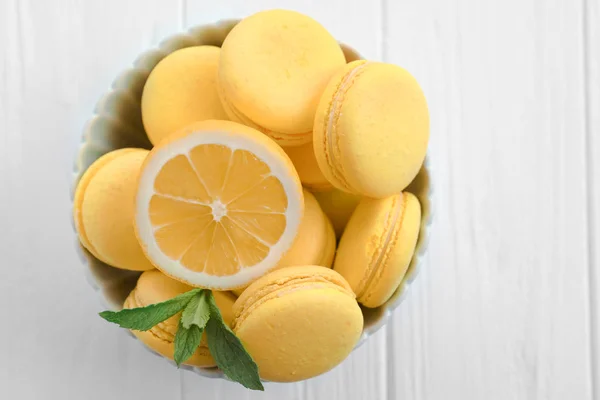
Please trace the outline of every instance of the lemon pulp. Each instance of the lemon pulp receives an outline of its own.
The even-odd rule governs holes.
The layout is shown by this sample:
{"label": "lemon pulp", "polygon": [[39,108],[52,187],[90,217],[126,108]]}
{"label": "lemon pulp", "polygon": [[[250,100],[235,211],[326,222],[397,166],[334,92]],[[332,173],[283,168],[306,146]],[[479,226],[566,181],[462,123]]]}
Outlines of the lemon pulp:
{"label": "lemon pulp", "polygon": [[187,155],[180,154],[165,163],[156,178],[149,208],[151,221],[157,243],[162,252],[189,270],[220,276],[236,274],[240,269],[257,264],[267,256],[271,246],[279,240],[286,227],[285,213],[288,203],[286,194],[279,180],[272,175],[269,167],[250,152],[242,149],[233,149],[219,144],[205,144],[194,147]]}

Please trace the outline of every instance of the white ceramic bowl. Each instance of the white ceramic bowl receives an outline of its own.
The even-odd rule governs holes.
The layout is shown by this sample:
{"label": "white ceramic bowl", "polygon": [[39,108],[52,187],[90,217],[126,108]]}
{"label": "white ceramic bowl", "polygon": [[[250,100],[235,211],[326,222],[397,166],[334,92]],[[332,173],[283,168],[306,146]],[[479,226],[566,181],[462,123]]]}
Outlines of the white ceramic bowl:
{"label": "white ceramic bowl", "polygon": [[[198,26],[185,33],[172,36],[161,42],[157,48],[142,53],[133,64],[118,76],[110,89],[99,101],[91,118],[84,129],[81,145],[78,152],[73,173],[73,183],[71,189],[71,201],[77,183],[84,172],[94,161],[107,152],[124,147],[138,147],[150,149],[151,145],[147,137],[142,124],[140,103],[143,87],[150,72],[161,59],[176,50],[186,47],[200,45],[221,45],[226,35],[238,21],[233,19],[209,25]],[[393,296],[381,307],[374,309],[362,308],[365,321],[364,330],[357,347],[363,343],[374,333],[388,321],[391,313],[402,301],[409,285],[413,280],[420,268],[427,246],[432,218],[432,193],[429,163],[427,159],[420,172],[408,189],[418,197],[422,206],[421,230],[414,257],[404,280]],[[134,286],[140,273],[116,269],[101,262],[84,249],[76,238],[77,246],[89,283],[99,296],[104,306],[114,310],[121,309],[124,300]],[[195,368],[184,366],[204,376],[225,378],[224,374],[216,368]],[[341,44],[348,60],[360,59],[359,54],[348,46]],[[128,333],[135,338],[128,330],[122,330]]]}

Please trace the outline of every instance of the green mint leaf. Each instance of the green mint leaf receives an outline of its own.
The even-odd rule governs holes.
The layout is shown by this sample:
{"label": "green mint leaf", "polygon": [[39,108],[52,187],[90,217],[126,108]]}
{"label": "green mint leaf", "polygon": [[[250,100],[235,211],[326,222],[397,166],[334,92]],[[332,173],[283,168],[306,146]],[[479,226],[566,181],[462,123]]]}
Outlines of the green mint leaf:
{"label": "green mint leaf", "polygon": [[189,329],[184,327],[181,320],[180,321],[174,341],[174,360],[178,367],[193,355],[200,343],[203,331],[203,329],[195,325],[191,325]]}
{"label": "green mint leaf", "polygon": [[181,322],[185,329],[189,329],[191,325],[195,325],[202,329],[204,329],[210,317],[210,306],[206,298],[206,290],[203,290],[193,297],[187,305],[182,314]]}
{"label": "green mint leaf", "polygon": [[227,377],[249,389],[265,391],[260,379],[257,366],[253,359],[247,352],[239,339],[224,322],[217,306],[211,292],[207,292],[206,295],[210,308],[210,318],[206,326],[206,330],[209,349],[218,366],[224,373]]}
{"label": "green mint leaf", "polygon": [[164,302],[148,305],[149,306],[130,309],[125,309],[116,312],[112,311],[104,311],[99,314],[102,318],[110,322],[117,324],[121,327],[134,330],[143,331],[147,331],[159,323],[171,317],[184,309],[188,304],[202,289],[194,289]]}

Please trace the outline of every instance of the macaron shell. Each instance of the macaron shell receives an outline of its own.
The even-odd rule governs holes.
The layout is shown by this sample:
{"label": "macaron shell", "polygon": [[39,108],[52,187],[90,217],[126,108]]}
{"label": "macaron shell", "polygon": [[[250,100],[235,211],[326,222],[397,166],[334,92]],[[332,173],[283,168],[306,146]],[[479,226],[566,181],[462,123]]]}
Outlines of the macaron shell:
{"label": "macaron shell", "polygon": [[[339,134],[345,134],[346,140],[340,141],[341,151],[340,163],[346,173],[350,186],[355,188],[361,194],[381,197],[401,192],[414,179],[422,165],[426,154],[429,137],[429,116],[425,97],[416,80],[405,70],[395,65],[380,63],[370,63],[365,66],[365,72],[355,80],[341,107],[339,123]],[[381,133],[375,138],[369,135],[376,132]],[[373,96],[372,101],[363,100]]]}
{"label": "macaron shell", "polygon": [[389,299],[403,279],[413,255],[419,231],[421,211],[418,199],[410,193],[405,192],[401,194],[382,199],[364,198],[354,212],[340,241],[333,268],[347,280],[362,305],[372,308],[379,306]]}
{"label": "macaron shell", "polygon": [[313,120],[320,95],[332,74],[345,63],[344,55],[338,43],[321,24],[309,17],[293,11],[283,10],[269,10],[257,13],[244,19],[232,29],[223,43],[219,71],[219,81],[227,98],[240,112],[260,126],[276,132],[291,133],[308,133],[312,131]]}
{"label": "macaron shell", "polygon": [[163,302],[171,299],[181,294],[193,289],[194,288],[181,282],[168,277],[158,270],[151,270],[141,274],[136,284],[138,304],[139,303],[146,305]]}
{"label": "macaron shell", "polygon": [[415,177],[424,161],[429,138],[429,116],[425,97],[416,80],[405,70],[395,65],[376,62],[355,61],[348,65],[342,78],[331,82],[326,90],[319,107],[315,121],[315,148],[318,162],[326,177],[339,189],[375,198],[382,198],[402,191]]}
{"label": "macaron shell", "polygon": [[169,135],[193,122],[211,119],[228,119],[227,114],[222,106],[217,89],[217,74],[220,52],[220,48],[213,46],[194,46],[175,51],[159,62],[151,72],[145,85],[141,101],[142,115],[144,126],[151,142],[156,144]]}
{"label": "macaron shell", "polygon": [[313,147],[318,166],[325,177],[332,185],[341,190],[347,192],[352,192],[353,190],[345,180],[344,176],[337,169],[337,159],[341,156],[339,153],[339,146],[332,142],[328,136],[330,117],[331,113],[334,112],[334,103],[337,94],[341,89],[344,79],[357,69],[368,62],[364,60],[357,60],[347,64],[334,73],[324,90],[319,103],[314,120],[313,131]]}
{"label": "macaron shell", "polygon": [[126,153],[134,152],[138,150],[133,148],[123,148],[105,154],[99,158],[93,163],[88,168],[81,177],[77,185],[74,197],[73,216],[79,239],[82,245],[93,255],[97,258],[99,258],[99,256],[88,239],[83,225],[82,214],[82,208],[85,191],[93,178],[99,170],[114,159]]}
{"label": "macaron shell", "polygon": [[324,192],[317,192],[313,194],[319,203],[323,211],[331,222],[335,230],[335,234],[337,238],[341,237],[346,226],[351,216],[361,199],[362,197],[336,189]]}
{"label": "macaron shell", "polygon": [[327,268],[314,266],[300,266],[281,269],[264,276],[252,284],[234,304],[235,319],[233,325],[233,329],[257,364],[262,378],[270,381],[289,382],[304,380],[321,374],[331,369],[341,362],[352,350],[360,337],[363,326],[363,316],[348,285],[340,275]]}
{"label": "macaron shell", "polygon": [[[168,277],[157,270],[151,270],[143,273],[138,280],[136,287],[125,301],[124,308],[129,308],[145,306],[166,301],[194,288]],[[132,331],[133,334],[149,347],[168,358],[173,360],[174,354],[174,339],[180,319],[180,313],[162,322],[148,331]],[[233,319],[233,305],[235,301],[235,296],[228,292],[222,292],[212,291],[216,303],[226,324],[230,327]],[[203,334],[200,345],[194,354],[183,364],[204,367],[216,366],[215,362],[208,349],[206,335]]]}
{"label": "macaron shell", "polygon": [[290,249],[282,258],[275,268],[276,269],[292,266],[305,265],[320,265],[326,267],[330,267],[331,263],[324,265],[319,264],[323,261],[327,262],[327,254],[331,253],[330,232],[328,228],[329,222],[320,207],[314,196],[309,192],[304,189],[305,210],[298,234],[294,243]]}
{"label": "macaron shell", "polygon": [[144,255],[135,235],[133,225],[135,185],[141,167],[148,154],[148,150],[136,149],[131,151],[123,151],[117,156],[104,163],[101,168],[90,170],[91,177],[88,183],[87,178],[83,181],[85,191],[79,210],[81,217],[80,231],[86,233],[82,235],[93,250],[91,252],[102,261],[112,266],[123,269],[143,271],[155,268]]}
{"label": "macaron shell", "polygon": [[333,189],[333,185],[328,181],[321,171],[315,156],[312,140],[311,142],[301,146],[289,147],[284,147],[284,149],[294,164],[303,186],[314,192],[325,191]]}
{"label": "macaron shell", "polygon": [[324,251],[322,254],[322,258],[320,262],[316,263],[316,265],[331,267],[335,258],[336,249],[336,245],[337,245],[335,232],[333,227],[327,216],[325,216],[326,222],[326,238],[325,242]]}
{"label": "macaron shell", "polygon": [[353,298],[335,289],[308,286],[291,291],[256,308],[236,330],[236,334],[240,339],[249,353],[258,365],[260,375],[263,379],[279,382],[290,382],[304,380],[321,374],[330,370],[346,358],[356,344],[362,331],[363,322],[361,310]]}
{"label": "macaron shell", "polygon": [[380,306],[390,298],[401,283],[409,267],[413,257],[419,233],[421,220],[421,208],[418,199],[410,193],[405,193],[405,197],[404,214],[402,218],[401,226],[393,239],[396,243],[391,243],[391,247],[377,270],[376,275],[373,280],[359,300],[364,306],[372,308]]}

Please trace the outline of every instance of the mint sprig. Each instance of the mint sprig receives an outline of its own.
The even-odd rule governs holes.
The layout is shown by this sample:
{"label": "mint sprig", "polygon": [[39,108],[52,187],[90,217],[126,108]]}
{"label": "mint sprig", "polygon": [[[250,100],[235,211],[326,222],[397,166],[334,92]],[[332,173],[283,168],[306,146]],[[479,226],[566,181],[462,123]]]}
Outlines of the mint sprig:
{"label": "mint sprig", "polygon": [[161,303],[153,304],[141,308],[125,309],[117,312],[111,311],[102,311],[99,315],[107,321],[117,324],[121,327],[141,331],[147,331],[159,323],[173,316],[184,309],[192,299],[202,291],[202,289],[194,289]]}
{"label": "mint sprig", "polygon": [[[192,298],[184,310],[181,319],[183,326],[188,330],[192,324],[202,329],[205,327],[210,317],[210,309],[206,297],[207,291],[201,291],[200,293]],[[211,292],[208,292],[211,298],[213,297]]]}
{"label": "mint sprig", "polygon": [[204,289],[194,289],[167,301],[137,308],[101,312],[100,316],[106,320],[127,329],[145,331],[173,316],[180,312],[182,313],[174,341],[174,359],[178,367],[191,357],[199,346],[205,328],[209,349],[218,366],[228,378],[250,389],[264,391],[258,372],[258,367],[246,350],[239,339],[225,323],[215,301],[211,291]]}
{"label": "mint sprig", "polygon": [[175,338],[174,343],[174,360],[179,367],[184,362],[191,357],[198,347],[206,325],[210,317],[210,308],[206,298],[208,292],[212,298],[212,292],[201,291],[191,299],[183,311]]}
{"label": "mint sprig", "polygon": [[200,343],[204,328],[200,328],[196,325],[192,325],[188,328],[184,328],[181,319],[177,331],[174,341],[174,360],[178,367],[193,355]]}
{"label": "mint sprig", "polygon": [[231,379],[240,383],[247,388],[255,390],[265,390],[259,378],[257,365],[244,347],[239,339],[224,322],[217,306],[211,293],[208,297],[210,305],[210,312],[211,316],[206,327],[207,336],[209,349],[215,360],[219,368]]}

